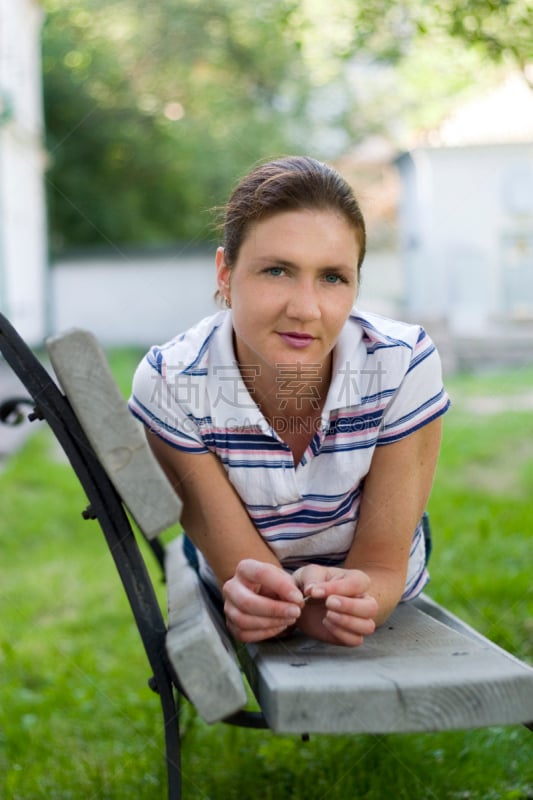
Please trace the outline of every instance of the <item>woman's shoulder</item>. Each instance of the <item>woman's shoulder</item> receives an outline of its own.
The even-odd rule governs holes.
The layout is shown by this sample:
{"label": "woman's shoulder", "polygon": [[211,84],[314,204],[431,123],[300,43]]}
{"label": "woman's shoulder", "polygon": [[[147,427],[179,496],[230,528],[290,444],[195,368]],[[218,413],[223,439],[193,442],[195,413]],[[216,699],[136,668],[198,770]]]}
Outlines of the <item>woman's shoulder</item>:
{"label": "woman's shoulder", "polygon": [[151,368],[162,374],[170,369],[176,373],[200,374],[205,368],[205,364],[211,343],[218,330],[223,327],[228,312],[222,311],[203,319],[188,329],[175,335],[171,340],[159,345],[153,345],[148,352],[145,359]]}
{"label": "woman's shoulder", "polygon": [[379,314],[354,307],[349,318],[351,323],[362,327],[364,339],[368,342],[390,347],[405,347],[413,351],[426,337],[430,341],[425,331],[419,324],[397,320]]}

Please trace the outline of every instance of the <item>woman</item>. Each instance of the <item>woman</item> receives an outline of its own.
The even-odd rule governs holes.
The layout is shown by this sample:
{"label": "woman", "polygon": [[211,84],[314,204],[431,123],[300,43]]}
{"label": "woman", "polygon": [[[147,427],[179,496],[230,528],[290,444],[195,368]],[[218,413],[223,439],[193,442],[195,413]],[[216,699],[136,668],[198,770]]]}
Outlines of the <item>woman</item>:
{"label": "woman", "polygon": [[151,447],[183,501],[182,525],[198,551],[200,574],[209,586],[223,595],[227,625],[235,637],[248,643],[283,634],[296,625],[310,637],[354,647],[386,620],[399,602],[417,596],[427,581],[425,546],[421,520],[431,488],[441,438],[441,417],[450,403],[442,385],[440,358],[423,329],[354,309],[365,250],[365,225],[351,188],[332,168],[307,157],[291,157],[260,165],[244,178],[231,195],[225,212],[223,245],[215,252],[218,293],[228,307],[160,347],[153,347],[137,369],[129,408],[146,426]]}

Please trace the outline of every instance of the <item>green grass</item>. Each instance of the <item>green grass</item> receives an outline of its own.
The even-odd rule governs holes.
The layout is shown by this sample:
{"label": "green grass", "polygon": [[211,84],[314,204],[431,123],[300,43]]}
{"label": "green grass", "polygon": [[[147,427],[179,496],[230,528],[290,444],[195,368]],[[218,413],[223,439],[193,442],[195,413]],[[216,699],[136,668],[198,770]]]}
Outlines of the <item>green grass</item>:
{"label": "green grass", "polygon": [[[112,562],[96,523],[81,520],[85,500],[70,468],[59,456],[51,436],[43,429],[0,472],[0,799],[9,800],[155,800],[166,797],[159,699],[147,689],[148,666]],[[338,737],[314,736],[308,743],[296,738],[202,723],[188,706],[182,707],[184,800],[270,800],[363,800],[441,800],[531,800],[533,796],[533,735],[520,726],[440,734]],[[447,415],[442,453],[430,507],[435,547],[431,565],[430,594],[512,652],[533,663],[533,588],[531,578],[531,548],[533,465],[533,410],[487,414],[477,400],[488,394],[525,395],[533,385],[533,370],[503,374],[456,378],[448,383],[455,408]],[[122,352],[112,359],[113,369],[125,388],[138,355]]]}

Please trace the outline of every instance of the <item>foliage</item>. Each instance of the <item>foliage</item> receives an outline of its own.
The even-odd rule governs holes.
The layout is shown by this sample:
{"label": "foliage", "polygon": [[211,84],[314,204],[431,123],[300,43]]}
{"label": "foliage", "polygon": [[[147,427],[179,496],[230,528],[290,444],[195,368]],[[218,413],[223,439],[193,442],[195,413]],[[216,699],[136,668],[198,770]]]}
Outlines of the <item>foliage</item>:
{"label": "foliage", "polygon": [[529,0],[506,0],[502,2],[494,0],[469,0],[460,4],[449,0],[445,0],[439,5],[446,29],[451,35],[483,50],[495,61],[509,55],[527,78],[526,68],[533,60],[533,39],[531,35],[531,28],[533,20],[533,3]]}
{"label": "foliage", "polygon": [[302,0],[308,22],[302,28],[303,53],[315,53],[314,62],[321,60],[323,73],[332,78],[332,68],[349,75],[357,101],[352,114],[362,116],[366,132],[383,131],[399,146],[408,146],[413,131],[435,127],[461,100],[498,82],[506,71],[518,68],[531,85],[531,74],[528,68],[533,64],[533,5],[532,0],[506,0],[500,3],[489,0],[437,0],[377,0],[371,4],[357,0],[339,0],[327,13],[329,24],[324,27],[321,23],[326,16],[323,3],[318,0]]}
{"label": "foliage", "polygon": [[166,0],[159,2],[87,0],[47,0],[43,40],[44,100],[50,164],[48,179],[52,247],[56,249],[67,244],[105,243],[118,247],[125,242],[155,242],[209,236],[209,222],[205,210],[222,201],[235,177],[261,157],[286,151],[303,135],[301,112],[308,86],[296,42],[287,35],[287,21],[293,10],[293,1],[258,0],[252,4],[225,0]]}
{"label": "foliage", "polygon": [[353,20],[355,32],[354,47],[368,46],[383,58],[397,60],[409,50],[418,36],[429,37],[444,34],[457,39],[462,43],[479,49],[491,59],[498,60],[508,57],[523,71],[533,60],[533,39],[530,34],[533,17],[533,3],[529,0],[455,0],[439,0],[432,2],[425,0],[377,0],[371,4],[355,3]]}
{"label": "foliage", "polygon": [[[2,506],[0,587],[0,795],[8,800],[125,800],[133,797],[144,800],[164,797],[165,774],[161,718],[157,697],[147,689],[148,667],[110,557],[96,523],[82,520],[83,491],[45,430],[32,438],[21,453],[9,460],[0,476]],[[312,737],[310,741],[219,725],[205,726],[186,705],[182,708],[184,797],[201,800],[270,800],[345,800],[348,796],[379,800],[393,793],[398,800],[433,798],[441,800],[525,800],[533,796],[532,734],[519,726],[420,735]],[[533,478],[533,455],[527,445],[533,435],[531,412],[481,413],[483,397],[527,396],[533,379],[532,370],[449,380],[454,406],[446,417],[442,456],[430,506],[435,546],[431,564],[430,594],[523,659],[533,660],[533,589],[530,578],[531,482]],[[122,352],[112,359],[112,367],[125,391],[139,354]]]}

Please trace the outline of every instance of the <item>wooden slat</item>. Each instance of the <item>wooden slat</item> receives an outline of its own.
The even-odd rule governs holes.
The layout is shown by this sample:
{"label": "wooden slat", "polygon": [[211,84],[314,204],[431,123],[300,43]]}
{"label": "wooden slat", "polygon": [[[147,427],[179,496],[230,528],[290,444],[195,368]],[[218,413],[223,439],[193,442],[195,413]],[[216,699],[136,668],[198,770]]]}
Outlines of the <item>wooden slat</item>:
{"label": "wooden slat", "polygon": [[431,602],[421,599],[418,607],[413,604],[399,605],[387,624],[366,640],[362,647],[353,649],[331,646],[297,635],[288,639],[242,647],[241,659],[270,727],[277,732],[298,733],[382,733],[442,730],[528,722],[533,719],[533,669],[511,656]]}
{"label": "wooden slat", "polygon": [[246,704],[247,698],[242,676],[229,639],[217,613],[212,609],[195,571],[188,563],[182,551],[181,538],[177,537],[166,548],[166,577],[168,589],[168,632],[166,642],[167,653],[185,692],[204,720],[210,723],[218,721],[241,709]]}
{"label": "wooden slat", "polygon": [[116,384],[102,349],[93,335],[83,330],[74,329],[48,339],[47,346],[51,361],[58,380],[90,442],[113,484],[141,530],[148,538],[152,538],[178,521],[181,513],[181,503],[149,448],[142,427],[128,411],[127,405]]}

